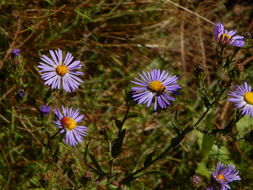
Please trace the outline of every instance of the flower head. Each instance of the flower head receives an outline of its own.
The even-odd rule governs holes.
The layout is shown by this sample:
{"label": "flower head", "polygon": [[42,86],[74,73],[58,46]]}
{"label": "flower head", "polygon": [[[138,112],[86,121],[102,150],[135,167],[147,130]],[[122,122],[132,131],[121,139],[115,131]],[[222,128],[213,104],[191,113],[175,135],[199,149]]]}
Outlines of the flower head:
{"label": "flower head", "polygon": [[224,29],[224,25],[222,23],[218,22],[215,27],[214,30],[214,35],[216,40],[222,44],[226,45],[230,45],[240,47],[244,46],[245,43],[244,38],[244,37],[239,35],[235,35],[236,33],[236,31],[232,30],[229,31]]}
{"label": "flower head", "polygon": [[44,116],[45,116],[49,114],[51,110],[51,108],[50,107],[46,105],[42,105],[41,107],[40,105],[40,111],[43,117]]}
{"label": "flower head", "polygon": [[230,97],[228,100],[234,103],[236,108],[240,108],[242,112],[243,115],[248,115],[252,117],[253,117],[253,96],[252,87],[245,82],[241,85],[236,85],[236,89],[231,91],[230,91],[229,95]]}
{"label": "flower head", "polygon": [[75,110],[67,107],[65,109],[62,105],[62,109],[61,113],[58,109],[54,110],[56,116],[56,120],[52,122],[54,122],[56,124],[60,131],[60,133],[65,133],[65,143],[71,145],[71,146],[75,146],[80,143],[82,142],[83,138],[86,134],[86,127],[84,126],[79,126],[78,123],[83,119],[84,115],[80,115],[79,110],[80,109]]}
{"label": "flower head", "polygon": [[64,90],[68,92],[72,92],[76,90],[78,87],[83,81],[77,76],[83,75],[83,72],[77,71],[78,68],[79,70],[82,66],[78,60],[74,61],[73,60],[74,58],[71,53],[67,53],[65,58],[63,61],[63,57],[62,50],[58,49],[59,50],[49,50],[50,54],[52,58],[51,59],[45,55],[42,55],[41,60],[43,62],[39,62],[38,68],[40,68],[41,76],[43,80],[44,80],[46,85],[48,85],[53,89],[60,89],[62,85]]}
{"label": "flower head", "polygon": [[213,186],[209,187],[207,187],[206,190],[215,190],[217,189]]}
{"label": "flower head", "polygon": [[14,58],[19,56],[21,52],[21,50],[19,49],[13,49],[11,52],[11,56],[14,57]]}
{"label": "flower head", "polygon": [[171,105],[171,101],[175,101],[175,100],[171,95],[181,88],[180,87],[177,83],[178,77],[174,75],[175,76],[169,76],[168,72],[164,70],[163,71],[157,70],[153,70],[149,72],[143,72],[142,74],[138,73],[141,78],[142,79],[135,78],[135,81],[131,81],[131,82],[140,86],[136,87],[132,87],[133,94],[132,96],[134,100],[138,102],[138,104],[147,104],[147,107],[151,107],[150,106],[154,98],[154,110],[156,110],[158,106],[163,109]]}
{"label": "flower head", "polygon": [[22,88],[22,90],[19,90],[16,95],[17,95],[18,98],[23,98],[25,96],[25,92]]}
{"label": "flower head", "polygon": [[231,189],[229,188],[231,187],[227,184],[236,180],[241,180],[241,179],[238,175],[239,171],[238,173],[233,165],[229,164],[226,166],[225,167],[222,163],[218,163],[216,167],[215,173],[214,171],[212,174],[213,178],[220,184],[221,190]]}
{"label": "flower head", "polygon": [[214,187],[207,187],[206,190],[215,190],[217,189],[213,186]]}
{"label": "flower head", "polygon": [[193,186],[199,186],[201,182],[201,178],[197,175],[193,175],[191,178],[191,183],[192,181]]}

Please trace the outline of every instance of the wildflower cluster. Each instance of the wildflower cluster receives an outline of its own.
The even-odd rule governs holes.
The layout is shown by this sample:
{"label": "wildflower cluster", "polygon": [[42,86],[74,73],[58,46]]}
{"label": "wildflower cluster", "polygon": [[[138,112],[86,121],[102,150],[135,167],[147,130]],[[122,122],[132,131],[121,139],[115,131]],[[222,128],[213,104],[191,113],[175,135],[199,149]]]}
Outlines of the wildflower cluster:
{"label": "wildflower cluster", "polygon": [[[130,81],[132,86],[130,92],[131,103],[127,102],[127,110],[122,121],[116,120],[117,134],[110,139],[106,133],[108,128],[100,133],[109,139],[110,172],[103,172],[97,161],[91,153],[89,155],[96,168],[91,167],[99,176],[99,180],[107,177],[112,179],[112,173],[113,161],[121,152],[122,147],[127,129],[122,128],[128,116],[132,102],[145,105],[153,111],[158,113],[173,105],[176,100],[175,96],[179,94],[181,87],[179,76],[172,74],[166,70],[156,69],[151,70],[138,72],[136,77]],[[221,98],[228,94],[228,101],[233,103],[236,108],[240,109],[242,116],[247,115],[253,118],[253,94],[252,87],[246,82],[240,85],[236,85],[231,89],[232,80],[223,80],[221,76],[218,80],[216,90],[209,98],[207,94],[203,93],[204,107],[205,111],[197,120],[192,123],[187,124],[187,127],[181,128],[173,125],[177,136],[173,137],[168,147],[162,149],[161,153],[154,158],[152,154],[145,162],[143,167],[132,172],[126,172],[126,174],[116,186],[125,185],[142,175],[137,175],[145,169],[164,157],[168,153],[177,149],[182,141],[189,132],[194,130],[202,132],[205,135],[213,135],[217,133],[224,134],[238,121],[236,119],[229,123],[229,127],[220,128],[215,130],[211,129],[203,129],[199,126],[206,116],[209,110],[218,102],[222,104]],[[49,93],[53,92],[63,89],[62,94],[76,92],[84,82],[83,78],[82,65],[80,60],[75,60],[74,56],[69,52],[65,53],[60,49],[55,50],[49,50],[50,56],[43,54],[40,59],[38,66],[38,70],[45,85],[49,86]],[[76,146],[83,142],[83,140],[87,133],[87,127],[82,124],[85,115],[80,112],[80,110],[71,106],[61,105],[61,108],[52,109],[55,102],[50,102],[43,99],[43,103],[40,107],[35,106],[40,114],[40,121],[43,122],[53,111],[55,116],[52,122],[58,130],[55,136],[59,135],[64,138],[65,145]],[[214,32],[214,36],[219,45],[220,51],[217,51],[217,61],[222,63],[219,68],[221,72],[228,73],[232,70],[229,66],[233,59],[228,56],[224,64],[223,50],[230,46],[235,47],[235,53],[246,44],[244,37],[236,34],[236,30],[226,30],[223,24],[219,22],[215,25]],[[210,186],[206,187],[203,179],[198,175],[193,175],[190,180],[192,185],[197,188],[202,186],[208,190],[224,190],[231,189],[230,183],[240,180],[239,173],[232,164],[225,165],[219,162],[215,170],[211,175],[212,181]],[[21,49],[14,49],[11,53],[12,59],[17,63],[20,61]],[[26,98],[25,90],[21,89],[15,94],[19,99]],[[227,83],[226,87],[218,87],[219,85]],[[49,137],[49,146],[51,142]]]}
{"label": "wildflower cluster", "polygon": [[[66,92],[73,92],[78,89],[83,80],[78,77],[81,76],[85,73],[79,71],[82,67],[82,66],[79,60],[75,60],[71,53],[68,52],[64,58],[63,51],[59,49],[57,50],[49,50],[51,58],[43,54],[39,63],[38,67],[41,74],[41,78],[43,79],[45,84],[50,86],[52,90],[59,89],[63,88]],[[62,110],[55,109],[54,112],[56,116],[56,120],[52,122],[56,124],[60,134],[65,134],[65,143],[70,145],[75,146],[82,142],[83,138],[86,134],[86,127],[77,125],[84,117],[84,115],[79,113],[79,109],[75,109],[62,106]],[[41,105],[40,110],[42,116],[48,115],[51,110],[49,106],[45,105]]]}
{"label": "wildflower cluster", "polygon": [[[172,75],[165,70],[154,69],[147,72],[138,73],[139,78],[135,77],[131,83],[138,85],[131,88],[132,99],[139,104],[145,104],[149,107],[153,105],[154,110],[160,109],[164,109],[171,105],[175,100],[173,95],[178,94],[178,90],[181,88],[178,82],[178,76]],[[38,66],[38,67],[45,84],[51,87],[52,90],[62,88],[67,92],[75,92],[83,81],[80,77],[85,74],[79,70],[82,68],[80,61],[74,59],[71,53],[68,52],[64,58],[63,51],[59,49],[57,50],[49,50],[51,58],[43,54]],[[87,130],[85,126],[77,125],[84,118],[84,114],[80,114],[79,109],[75,109],[62,106],[61,110],[55,109],[56,120],[52,122],[56,124],[60,134],[65,134],[65,143],[70,145],[75,146],[82,142]],[[230,91],[229,96],[230,96],[229,101],[234,102],[237,108],[241,108],[243,115],[248,115],[253,116],[253,95],[252,88],[245,81],[244,85],[237,85],[235,90]],[[221,163],[218,163],[215,172],[212,173],[212,177],[217,181],[213,186],[206,188],[209,190],[221,189],[222,190],[230,189],[229,183],[240,179],[238,173],[232,165],[225,166]],[[215,27],[214,32],[215,39],[224,47],[229,45],[232,46],[241,47],[245,44],[243,36],[237,35],[234,30],[229,31],[224,29],[224,25],[222,23],[218,22]],[[51,109],[48,105],[44,105],[40,107],[40,111],[43,116],[48,115]],[[199,176],[194,176],[191,181],[197,186],[200,184],[200,180]],[[12,53],[17,57],[20,52],[16,51]]]}

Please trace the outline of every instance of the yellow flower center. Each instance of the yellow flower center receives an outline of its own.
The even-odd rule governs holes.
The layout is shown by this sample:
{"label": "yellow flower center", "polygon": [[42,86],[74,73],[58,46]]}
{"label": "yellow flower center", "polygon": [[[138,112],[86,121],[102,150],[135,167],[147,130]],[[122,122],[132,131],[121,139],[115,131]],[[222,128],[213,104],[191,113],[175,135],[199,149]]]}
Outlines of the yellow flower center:
{"label": "yellow flower center", "polygon": [[217,179],[224,181],[226,180],[224,176],[222,174],[218,174],[216,178]]}
{"label": "yellow flower center", "polygon": [[218,39],[219,37],[220,42],[224,43],[225,44],[229,44],[231,41],[232,40],[232,36],[228,35],[228,33],[223,33],[225,34],[219,34]]}
{"label": "yellow flower center", "polygon": [[149,88],[152,92],[153,91],[157,93],[160,93],[164,91],[165,90],[165,86],[159,81],[153,81],[149,84]]}
{"label": "yellow flower center", "polygon": [[64,76],[67,72],[68,74],[68,67],[64,65],[58,65],[56,68],[56,73],[61,76]]}
{"label": "yellow flower center", "polygon": [[246,92],[244,95],[244,100],[249,104],[253,105],[253,92]]}
{"label": "yellow flower center", "polygon": [[64,117],[61,119],[61,123],[66,129],[71,130],[75,129],[77,125],[75,120],[69,117]]}

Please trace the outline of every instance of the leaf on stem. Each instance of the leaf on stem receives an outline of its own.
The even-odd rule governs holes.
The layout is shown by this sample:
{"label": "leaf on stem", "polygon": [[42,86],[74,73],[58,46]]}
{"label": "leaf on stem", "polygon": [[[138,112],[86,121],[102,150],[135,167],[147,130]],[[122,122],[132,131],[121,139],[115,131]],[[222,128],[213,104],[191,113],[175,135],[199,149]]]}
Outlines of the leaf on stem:
{"label": "leaf on stem", "polygon": [[115,124],[118,129],[121,129],[122,127],[122,122],[119,120],[115,119]]}
{"label": "leaf on stem", "polygon": [[126,129],[123,129],[123,130],[119,132],[118,136],[113,142],[112,148],[111,150],[111,154],[113,158],[114,156],[114,158],[118,156],[121,152],[122,147],[124,138],[125,137]]}
{"label": "leaf on stem", "polygon": [[153,152],[151,152],[151,153],[147,155],[144,162],[144,166],[147,166],[152,162],[153,158]]}
{"label": "leaf on stem", "polygon": [[100,175],[103,175],[104,173],[99,164],[95,157],[92,153],[89,153],[89,156],[96,168]]}

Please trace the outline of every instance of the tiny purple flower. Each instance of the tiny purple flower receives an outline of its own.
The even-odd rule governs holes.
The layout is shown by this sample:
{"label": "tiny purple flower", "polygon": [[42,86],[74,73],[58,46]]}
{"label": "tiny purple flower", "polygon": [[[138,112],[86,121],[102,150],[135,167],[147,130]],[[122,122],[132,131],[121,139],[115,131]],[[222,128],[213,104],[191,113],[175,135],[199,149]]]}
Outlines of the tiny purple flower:
{"label": "tiny purple flower", "polygon": [[11,56],[14,57],[14,58],[19,56],[21,52],[21,50],[19,49],[13,49],[11,52]]}
{"label": "tiny purple flower", "polygon": [[154,110],[157,110],[158,106],[163,109],[171,105],[171,101],[175,101],[175,99],[170,95],[175,94],[176,91],[180,89],[180,87],[177,83],[178,77],[174,75],[175,76],[169,76],[169,72],[168,72],[164,70],[161,71],[156,69],[146,73],[143,70],[142,74],[138,73],[141,79],[135,78],[135,81],[130,81],[133,83],[140,86],[136,87],[131,88],[133,92],[132,97],[138,104],[147,104],[147,107],[151,107],[150,106],[154,98]]}
{"label": "tiny purple flower", "polygon": [[225,167],[222,163],[218,163],[216,167],[216,168],[215,172],[212,172],[212,175],[213,177],[220,185],[221,190],[225,190],[230,189],[230,186],[227,184],[236,180],[241,180],[241,179],[238,175],[239,171],[238,173],[233,165],[229,164],[226,166]]}
{"label": "tiny purple flower", "polygon": [[213,186],[209,187],[207,187],[206,190],[215,190],[217,189]]}
{"label": "tiny purple flower", "polygon": [[248,115],[252,117],[253,117],[253,95],[252,88],[247,82],[243,82],[245,83],[241,85],[236,85],[236,88],[233,90],[229,92],[229,94],[230,98],[228,100],[234,103],[236,108],[240,108],[242,112],[242,115]]}
{"label": "tiny purple flower", "polygon": [[218,22],[215,27],[214,30],[214,35],[216,40],[222,44],[226,45],[230,45],[240,47],[244,46],[245,43],[244,38],[244,37],[239,35],[235,35],[236,33],[236,31],[232,30],[229,31],[224,29],[224,25],[222,23]]}
{"label": "tiny purple flower", "polygon": [[62,87],[67,92],[72,92],[76,90],[83,81],[77,76],[81,76],[85,73],[78,71],[82,66],[79,60],[73,61],[74,58],[71,53],[68,52],[65,57],[65,59],[63,59],[63,55],[62,50],[58,49],[59,50],[49,50],[50,54],[52,58],[51,59],[45,55],[42,55],[41,60],[43,62],[39,62],[38,68],[40,69],[42,79],[44,80],[46,85],[48,85],[53,89],[59,89]]}
{"label": "tiny purple flower", "polygon": [[201,181],[200,177],[197,175],[193,175],[195,176],[192,176],[191,180],[194,185],[198,185]]}
{"label": "tiny purple flower", "polygon": [[40,105],[40,111],[43,117],[44,116],[45,116],[49,114],[51,110],[51,108],[50,107],[46,105],[42,105],[41,107]]}
{"label": "tiny purple flower", "polygon": [[19,90],[16,95],[20,98],[23,98],[25,95],[25,91],[23,90]]}
{"label": "tiny purple flower", "polygon": [[79,109],[75,110],[67,107],[65,109],[62,105],[62,108],[61,113],[59,110],[55,109],[54,112],[56,116],[56,120],[52,122],[55,123],[59,129],[61,134],[65,133],[65,143],[71,145],[71,146],[75,146],[82,142],[83,140],[83,136],[85,136],[87,130],[85,126],[80,126],[76,123],[82,122],[80,121],[84,118],[84,114],[81,114],[80,116]]}

